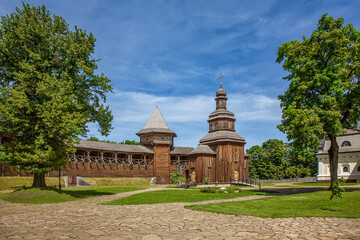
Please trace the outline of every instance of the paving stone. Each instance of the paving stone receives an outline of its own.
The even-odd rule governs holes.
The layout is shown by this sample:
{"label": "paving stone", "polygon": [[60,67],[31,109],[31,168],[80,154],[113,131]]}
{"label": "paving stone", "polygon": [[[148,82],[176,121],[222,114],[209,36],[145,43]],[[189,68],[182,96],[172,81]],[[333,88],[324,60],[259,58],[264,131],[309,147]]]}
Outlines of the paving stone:
{"label": "paving stone", "polygon": [[91,230],[85,231],[88,233],[92,235],[97,237],[100,236],[104,235],[105,233],[102,231],[94,229],[95,230]]}
{"label": "paving stone", "polygon": [[142,240],[162,240],[158,235],[152,234],[150,235],[146,235],[142,237]]}
{"label": "paving stone", "polygon": [[[113,206],[101,205],[100,203],[142,192],[163,189],[161,186],[149,189],[112,195],[102,196],[75,201],[55,204],[42,204],[35,207],[28,204],[18,204],[10,203],[0,200],[0,238],[5,240],[12,239],[58,239],[62,240],[71,239],[101,240],[144,239],[170,239],[191,239],[195,240],[206,239],[304,239],[308,240],[317,239],[359,239],[360,233],[360,219],[319,218],[282,218],[268,219],[259,217],[226,215],[207,212],[201,212],[184,209],[184,205],[195,204],[204,204],[205,202],[193,203],[177,203],[119,206]],[[206,203],[236,201],[263,198],[267,196],[252,196],[235,199],[207,201]]]}

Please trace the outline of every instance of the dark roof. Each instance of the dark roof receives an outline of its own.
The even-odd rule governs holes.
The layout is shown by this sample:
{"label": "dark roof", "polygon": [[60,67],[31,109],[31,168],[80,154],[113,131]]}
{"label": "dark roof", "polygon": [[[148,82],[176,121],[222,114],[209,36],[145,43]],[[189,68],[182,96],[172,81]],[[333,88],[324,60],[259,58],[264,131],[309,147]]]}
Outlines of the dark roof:
{"label": "dark roof", "polygon": [[177,155],[186,155],[190,153],[190,152],[194,150],[194,148],[192,147],[172,147],[170,150],[170,154]]}
{"label": "dark roof", "polygon": [[176,135],[174,132],[169,129],[161,128],[146,128],[145,130],[145,128],[135,134],[139,135],[147,133],[168,133]]}
{"label": "dark roof", "polygon": [[343,135],[347,135],[358,134],[360,133],[360,126],[355,127],[357,128],[351,129],[347,129],[345,134]]}
{"label": "dark roof", "polygon": [[98,150],[111,151],[129,153],[141,153],[154,154],[154,152],[148,148],[144,146],[140,145],[130,145],[124,144],[110,143],[94,141],[81,140],[79,144],[75,144],[75,147],[85,149],[93,149]]}
{"label": "dark roof", "polygon": [[[347,130],[347,133],[343,135],[337,137],[337,142],[339,146],[339,153],[352,152],[360,152],[360,131],[357,129],[353,130]],[[330,149],[331,144],[330,140],[323,140],[320,142],[318,155],[323,154],[328,154],[328,150]],[[342,146],[345,141],[346,143],[346,141],[350,143],[351,146]]]}
{"label": "dark roof", "polygon": [[216,96],[223,95],[225,96],[226,95],[226,91],[221,87],[217,90],[216,95]]}
{"label": "dark roof", "polygon": [[172,131],[169,128],[167,124],[158,107],[156,107],[149,119],[142,130],[136,133],[138,135],[149,133],[169,133],[176,137],[176,134]]}
{"label": "dark roof", "polygon": [[227,142],[225,141],[232,142],[238,142],[245,143],[245,139],[233,131],[217,131],[209,133],[207,135],[200,140],[200,144],[202,144],[214,142]]}
{"label": "dark roof", "polygon": [[189,155],[202,154],[207,154],[216,155],[217,153],[211,149],[208,145],[205,145],[199,144],[194,150],[189,153]]}

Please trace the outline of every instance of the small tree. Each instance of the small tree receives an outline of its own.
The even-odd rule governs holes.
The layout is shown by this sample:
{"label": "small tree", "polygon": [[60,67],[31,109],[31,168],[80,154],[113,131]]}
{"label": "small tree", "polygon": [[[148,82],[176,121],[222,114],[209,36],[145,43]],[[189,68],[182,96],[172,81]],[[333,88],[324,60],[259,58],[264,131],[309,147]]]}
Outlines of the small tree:
{"label": "small tree", "polygon": [[180,172],[173,172],[175,173],[170,173],[170,178],[171,184],[178,184],[185,181],[185,179]]}
{"label": "small tree", "polygon": [[15,13],[1,17],[0,34],[0,135],[5,136],[12,140],[3,142],[0,146],[1,157],[5,163],[14,166],[19,165],[24,170],[31,170],[34,175],[33,187],[45,187],[45,173],[65,165],[68,159],[67,154],[75,151],[74,144],[79,136],[86,136],[88,122],[95,122],[99,124],[101,134],[107,135],[111,129],[112,116],[108,106],[103,105],[106,99],[105,93],[112,90],[109,79],[102,74],[98,75],[95,74],[97,60],[93,58],[95,39],[92,34],[76,27],[74,31],[70,31],[67,23],[62,17],[50,14],[44,6],[38,7],[23,3],[23,9],[17,8]]}
{"label": "small tree", "polygon": [[338,208],[338,198],[342,198],[342,196],[341,192],[345,191],[344,189],[340,187],[340,182],[342,182],[345,180],[342,178],[337,180],[336,179],[333,183],[332,194],[330,197],[330,200],[332,200],[335,196],[336,200],[336,212]]}
{"label": "small tree", "polygon": [[209,185],[210,181],[209,178],[205,178],[203,181],[203,182],[205,185]]}

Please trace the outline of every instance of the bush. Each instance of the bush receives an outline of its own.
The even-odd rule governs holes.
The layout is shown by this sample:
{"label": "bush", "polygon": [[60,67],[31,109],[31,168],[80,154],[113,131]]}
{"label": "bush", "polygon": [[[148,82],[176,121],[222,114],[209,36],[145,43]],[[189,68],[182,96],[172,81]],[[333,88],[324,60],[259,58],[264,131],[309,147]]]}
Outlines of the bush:
{"label": "bush", "polygon": [[239,187],[227,187],[225,191],[227,191],[229,193],[234,193],[236,191],[241,192],[241,188]]}
{"label": "bush", "polygon": [[209,178],[205,178],[203,182],[205,185],[208,185],[210,182]]}
{"label": "bush", "polygon": [[219,187],[205,187],[200,189],[200,192],[211,193],[234,193],[236,191],[241,192],[241,188],[237,187],[227,187],[226,189],[222,189]]}
{"label": "bush", "polygon": [[202,188],[201,187],[200,192],[210,193],[214,193],[219,192],[220,188],[218,187],[204,187],[206,188]]}
{"label": "bush", "polygon": [[178,184],[180,182],[184,182],[185,180],[185,179],[180,172],[173,172],[175,173],[170,173],[170,178],[171,184]]}

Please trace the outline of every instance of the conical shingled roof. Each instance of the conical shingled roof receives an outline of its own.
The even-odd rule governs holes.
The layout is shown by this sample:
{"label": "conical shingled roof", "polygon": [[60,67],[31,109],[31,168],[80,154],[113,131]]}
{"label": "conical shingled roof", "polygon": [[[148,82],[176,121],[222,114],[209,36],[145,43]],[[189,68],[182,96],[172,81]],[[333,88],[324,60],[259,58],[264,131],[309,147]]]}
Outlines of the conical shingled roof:
{"label": "conical shingled roof", "polygon": [[149,119],[142,130],[135,134],[140,135],[146,133],[156,132],[157,133],[170,133],[176,136],[176,134],[172,131],[169,128],[165,120],[158,107],[156,107]]}
{"label": "conical shingled roof", "polygon": [[188,154],[189,155],[203,154],[207,154],[216,155],[217,153],[211,149],[208,145],[205,145],[199,144],[195,149]]}

